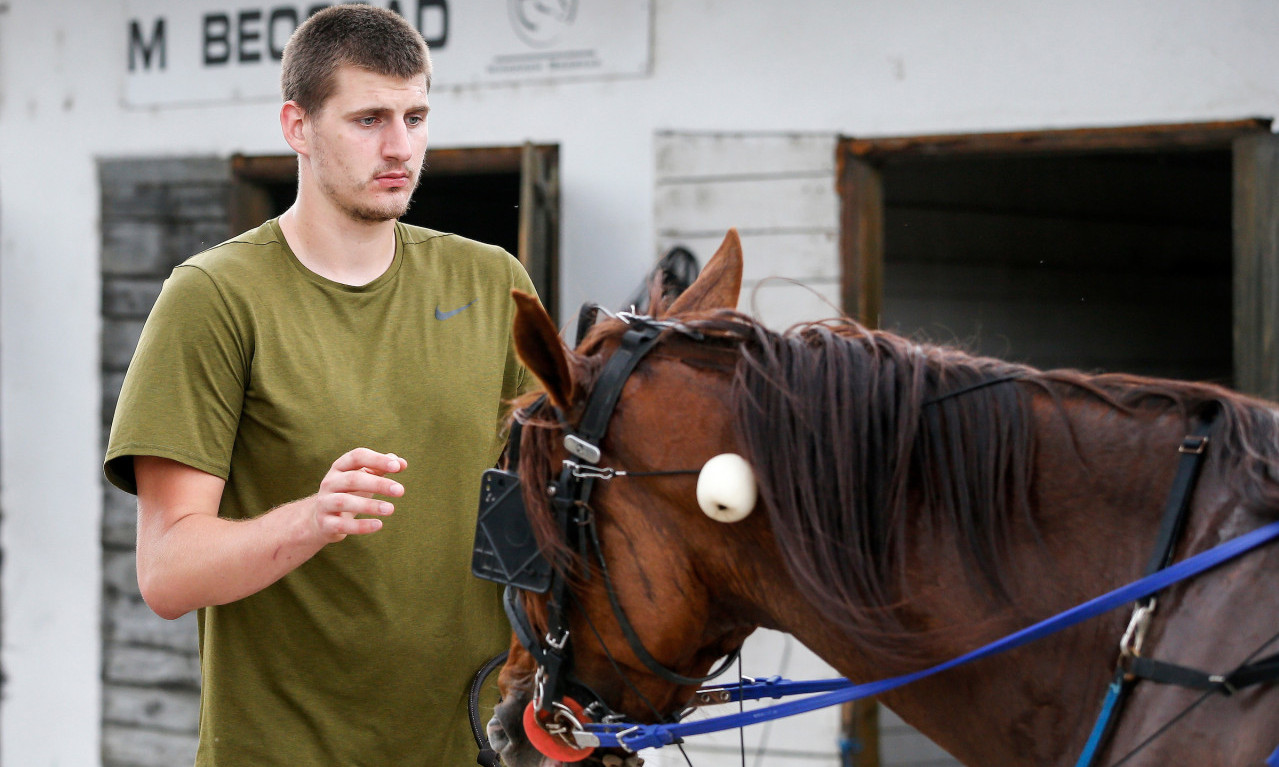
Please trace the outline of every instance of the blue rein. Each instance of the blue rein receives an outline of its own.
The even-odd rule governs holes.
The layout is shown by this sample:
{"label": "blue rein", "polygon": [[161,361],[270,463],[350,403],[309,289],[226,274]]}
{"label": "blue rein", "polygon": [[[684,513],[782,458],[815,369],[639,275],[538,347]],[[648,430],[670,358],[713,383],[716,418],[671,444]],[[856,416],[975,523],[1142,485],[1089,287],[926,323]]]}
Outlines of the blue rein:
{"label": "blue rein", "polygon": [[[778,719],[868,697],[873,697],[959,666],[1019,647],[1159,591],[1181,581],[1194,577],[1279,537],[1279,522],[1274,522],[1214,547],[975,650],[935,666],[908,674],[863,684],[852,684],[847,678],[812,682],[790,682],[775,678],[751,681],[741,685],[726,685],[702,691],[718,702],[775,697],[787,694],[821,693],[806,699],[697,721],[643,725],[620,723],[588,724],[573,734],[580,746],[618,747],[631,751],[668,745],[688,736],[717,732]],[[1279,767],[1279,750],[1272,761]]]}

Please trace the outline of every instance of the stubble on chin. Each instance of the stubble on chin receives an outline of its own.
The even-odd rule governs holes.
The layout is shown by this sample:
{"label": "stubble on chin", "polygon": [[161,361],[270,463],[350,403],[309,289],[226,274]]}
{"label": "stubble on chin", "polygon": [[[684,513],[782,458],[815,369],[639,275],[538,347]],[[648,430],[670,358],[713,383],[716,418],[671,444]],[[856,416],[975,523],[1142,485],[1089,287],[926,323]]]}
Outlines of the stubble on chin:
{"label": "stubble on chin", "polygon": [[367,223],[379,223],[391,220],[398,220],[410,209],[413,197],[421,178],[420,172],[414,173],[410,172],[411,185],[407,187],[408,193],[402,200],[393,198],[384,201],[380,204],[363,204],[355,203],[348,208],[347,212],[354,220]]}

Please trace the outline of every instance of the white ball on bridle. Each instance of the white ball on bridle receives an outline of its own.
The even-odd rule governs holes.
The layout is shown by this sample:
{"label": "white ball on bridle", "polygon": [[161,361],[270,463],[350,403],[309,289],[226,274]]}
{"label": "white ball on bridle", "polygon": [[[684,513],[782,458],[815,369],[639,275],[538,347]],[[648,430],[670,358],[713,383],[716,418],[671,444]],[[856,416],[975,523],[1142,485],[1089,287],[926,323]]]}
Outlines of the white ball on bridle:
{"label": "white ball on bridle", "polygon": [[732,453],[716,455],[705,463],[699,474],[696,491],[699,507],[711,518],[717,521],[728,523],[740,521],[752,513],[757,497],[757,489],[754,474],[750,465],[742,456]]}

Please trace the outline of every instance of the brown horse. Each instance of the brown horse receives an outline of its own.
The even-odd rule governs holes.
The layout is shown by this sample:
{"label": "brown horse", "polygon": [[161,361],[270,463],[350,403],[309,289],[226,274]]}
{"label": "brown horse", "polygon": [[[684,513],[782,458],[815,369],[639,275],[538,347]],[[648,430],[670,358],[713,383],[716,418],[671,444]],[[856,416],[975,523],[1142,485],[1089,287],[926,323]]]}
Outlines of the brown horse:
{"label": "brown horse", "polygon": [[[911,341],[838,319],[775,333],[734,312],[742,278],[740,244],[732,231],[701,276],[664,314],[686,332],[667,331],[626,382],[602,442],[599,464],[635,472],[698,468],[718,453],[739,453],[754,468],[760,507],[740,522],[718,522],[699,510],[693,474],[623,477],[597,482],[589,501],[620,605],[654,659],[686,676],[701,675],[759,626],[789,632],[851,680],[866,681],[914,670],[951,658],[1139,577],[1153,547],[1184,435],[1206,413],[1217,411],[1208,456],[1175,557],[1182,558],[1279,518],[1279,423],[1272,405],[1205,384],[1035,369]],[[1079,755],[1113,674],[1129,611],[1117,610],[1019,649],[926,679],[883,696],[882,702],[967,765],[1071,765]],[[568,612],[574,673],[614,709],[637,721],[655,722],[685,708],[694,688],[659,679],[622,638],[597,568],[566,547],[552,518],[545,489],[566,457],[559,420],[541,415],[524,424],[520,467],[528,512],[543,550],[571,575],[573,602]],[[1225,697],[1145,681],[1136,686],[1098,763],[1140,765],[1259,765],[1279,744],[1279,694],[1265,683]],[[1268,651],[1279,624],[1278,549],[1269,546],[1161,594],[1142,654],[1220,674]],[[516,332],[519,353],[570,426],[575,424],[606,359],[617,351],[624,322],[604,320],[571,352],[533,299],[519,298]],[[523,737],[520,716],[532,692],[532,661],[517,643],[500,679],[503,695],[489,732],[508,767],[542,764]],[[525,608],[539,631],[544,627],[546,597],[524,593]]]}

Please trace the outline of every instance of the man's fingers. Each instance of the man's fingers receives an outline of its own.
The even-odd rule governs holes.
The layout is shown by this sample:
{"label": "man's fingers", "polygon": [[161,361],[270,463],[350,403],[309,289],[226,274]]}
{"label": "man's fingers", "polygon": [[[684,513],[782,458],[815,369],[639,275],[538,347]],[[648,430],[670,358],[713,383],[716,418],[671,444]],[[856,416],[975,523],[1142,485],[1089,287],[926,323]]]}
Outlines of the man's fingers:
{"label": "man's fingers", "polygon": [[376,532],[383,526],[380,517],[394,513],[394,504],[371,496],[398,497],[404,495],[404,486],[384,475],[407,469],[407,461],[391,453],[381,453],[365,448],[356,448],[338,458],[321,482],[320,491],[315,497],[315,524],[322,535],[331,542],[340,540],[348,535],[361,535]]}
{"label": "man's fingers", "polygon": [[404,489],[402,485],[393,480],[371,472],[360,470],[361,471],[331,472],[322,481],[320,489],[322,493],[365,493],[376,494],[391,497],[398,497],[404,495]]}
{"label": "man's fingers", "polygon": [[321,521],[321,530],[327,537],[339,539],[349,535],[360,535],[374,533],[382,528],[382,520],[377,518],[351,517],[338,514],[324,515]]}
{"label": "man's fingers", "polygon": [[366,468],[378,473],[392,473],[401,471],[407,467],[407,462],[393,453],[380,453],[367,448],[356,448],[344,454],[333,463],[332,468],[340,472],[355,471]]}
{"label": "man's fingers", "polygon": [[316,497],[319,504],[319,515],[328,516],[345,514],[357,515],[388,516],[394,512],[394,505],[389,502],[374,499],[348,493],[332,493]]}

